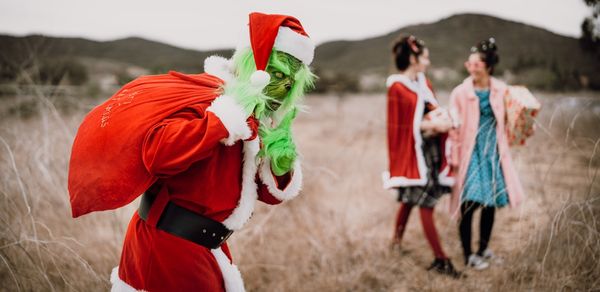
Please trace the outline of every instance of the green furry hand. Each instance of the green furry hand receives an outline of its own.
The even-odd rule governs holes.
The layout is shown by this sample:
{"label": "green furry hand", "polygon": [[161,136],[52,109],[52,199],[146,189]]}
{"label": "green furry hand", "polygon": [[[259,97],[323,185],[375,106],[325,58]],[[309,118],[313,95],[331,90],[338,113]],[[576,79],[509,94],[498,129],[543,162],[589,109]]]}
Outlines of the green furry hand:
{"label": "green furry hand", "polygon": [[270,158],[271,169],[275,175],[280,176],[292,170],[295,161],[297,157],[296,147],[292,139],[291,127],[291,123],[296,114],[296,109],[293,109],[287,114],[276,128],[271,129],[262,125],[259,129],[259,133],[263,146],[259,153],[259,156]]}

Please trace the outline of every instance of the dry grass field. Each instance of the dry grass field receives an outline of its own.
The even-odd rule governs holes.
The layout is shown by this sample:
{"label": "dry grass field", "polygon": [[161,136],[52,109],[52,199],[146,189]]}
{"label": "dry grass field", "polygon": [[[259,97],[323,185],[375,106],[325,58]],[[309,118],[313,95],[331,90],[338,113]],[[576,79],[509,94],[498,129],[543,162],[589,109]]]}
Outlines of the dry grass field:
{"label": "dry grass field", "polygon": [[[295,126],[296,139],[302,154],[305,177],[303,192],[296,200],[276,207],[260,205],[246,228],[232,236],[230,243],[234,258],[242,272],[248,291],[600,291],[600,102],[600,97],[590,94],[574,97],[563,94],[540,94],[544,107],[538,121],[538,131],[525,147],[515,148],[513,153],[527,196],[523,204],[515,209],[503,209],[498,212],[490,247],[504,260],[481,272],[466,270],[467,278],[457,280],[425,271],[433,256],[422,232],[417,212],[411,216],[401,251],[388,249],[397,205],[393,192],[382,189],[380,175],[386,164],[385,127],[385,99],[383,95],[359,96],[312,96],[306,99],[307,111],[301,114]],[[23,114],[12,98],[0,99],[0,291],[107,291],[109,272],[117,263],[126,226],[136,207],[136,202],[120,210],[91,214],[79,219],[71,219],[66,183],[70,147],[79,122],[94,101],[71,103],[67,110],[56,100],[39,93],[30,98],[27,114]],[[446,197],[436,208],[436,221],[444,248],[459,269],[464,270],[456,223],[448,216]]]}

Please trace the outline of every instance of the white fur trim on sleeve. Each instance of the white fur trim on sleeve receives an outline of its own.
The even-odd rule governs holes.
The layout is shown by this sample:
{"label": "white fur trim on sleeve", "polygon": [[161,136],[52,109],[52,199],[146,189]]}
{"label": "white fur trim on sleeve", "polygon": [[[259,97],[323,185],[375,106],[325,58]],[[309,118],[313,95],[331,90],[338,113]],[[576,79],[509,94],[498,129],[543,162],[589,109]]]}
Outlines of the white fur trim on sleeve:
{"label": "white fur trim on sleeve", "polygon": [[229,136],[221,141],[223,143],[229,146],[233,145],[236,141],[249,138],[252,134],[251,130],[246,122],[247,116],[242,108],[231,96],[222,95],[217,97],[207,109],[207,111],[213,112],[221,121],[229,133]]}
{"label": "white fur trim on sleeve", "polygon": [[275,178],[271,170],[270,163],[270,159],[266,158],[262,163],[260,167],[259,176],[261,180],[267,187],[270,193],[276,198],[282,201],[290,200],[296,197],[299,193],[302,187],[302,173],[301,164],[299,160],[297,159],[294,164],[291,180],[288,184],[285,189],[282,190],[277,187],[277,183]]}

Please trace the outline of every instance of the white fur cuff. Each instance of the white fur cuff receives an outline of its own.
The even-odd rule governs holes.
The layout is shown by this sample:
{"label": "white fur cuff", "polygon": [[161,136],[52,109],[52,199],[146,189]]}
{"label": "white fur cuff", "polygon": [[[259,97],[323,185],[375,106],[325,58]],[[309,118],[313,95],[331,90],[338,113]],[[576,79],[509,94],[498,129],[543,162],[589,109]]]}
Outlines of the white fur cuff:
{"label": "white fur cuff", "polygon": [[276,198],[282,201],[290,200],[296,197],[299,193],[302,187],[302,173],[301,164],[298,158],[294,164],[291,180],[288,184],[283,190],[279,189],[275,178],[271,170],[270,163],[270,159],[266,158],[262,163],[260,167],[259,174],[260,179],[267,187],[270,193]]}
{"label": "white fur cuff", "polygon": [[236,141],[249,138],[252,134],[251,130],[248,125],[246,119],[247,119],[247,115],[239,104],[230,96],[224,95],[217,97],[207,109],[207,111],[213,112],[221,121],[229,133],[229,136],[221,141],[223,143],[229,146],[233,145]]}

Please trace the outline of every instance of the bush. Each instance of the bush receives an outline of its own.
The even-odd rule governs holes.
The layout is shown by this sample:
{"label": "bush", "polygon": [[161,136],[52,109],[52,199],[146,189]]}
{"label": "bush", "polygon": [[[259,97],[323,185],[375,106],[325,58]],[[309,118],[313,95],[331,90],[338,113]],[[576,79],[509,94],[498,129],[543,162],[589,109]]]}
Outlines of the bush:
{"label": "bush", "polygon": [[41,83],[45,83],[53,85],[57,85],[62,82],[64,82],[63,79],[67,79],[69,84],[74,85],[82,85],[88,81],[88,73],[86,67],[79,62],[73,59],[53,59],[43,61],[39,69],[39,78]]}

